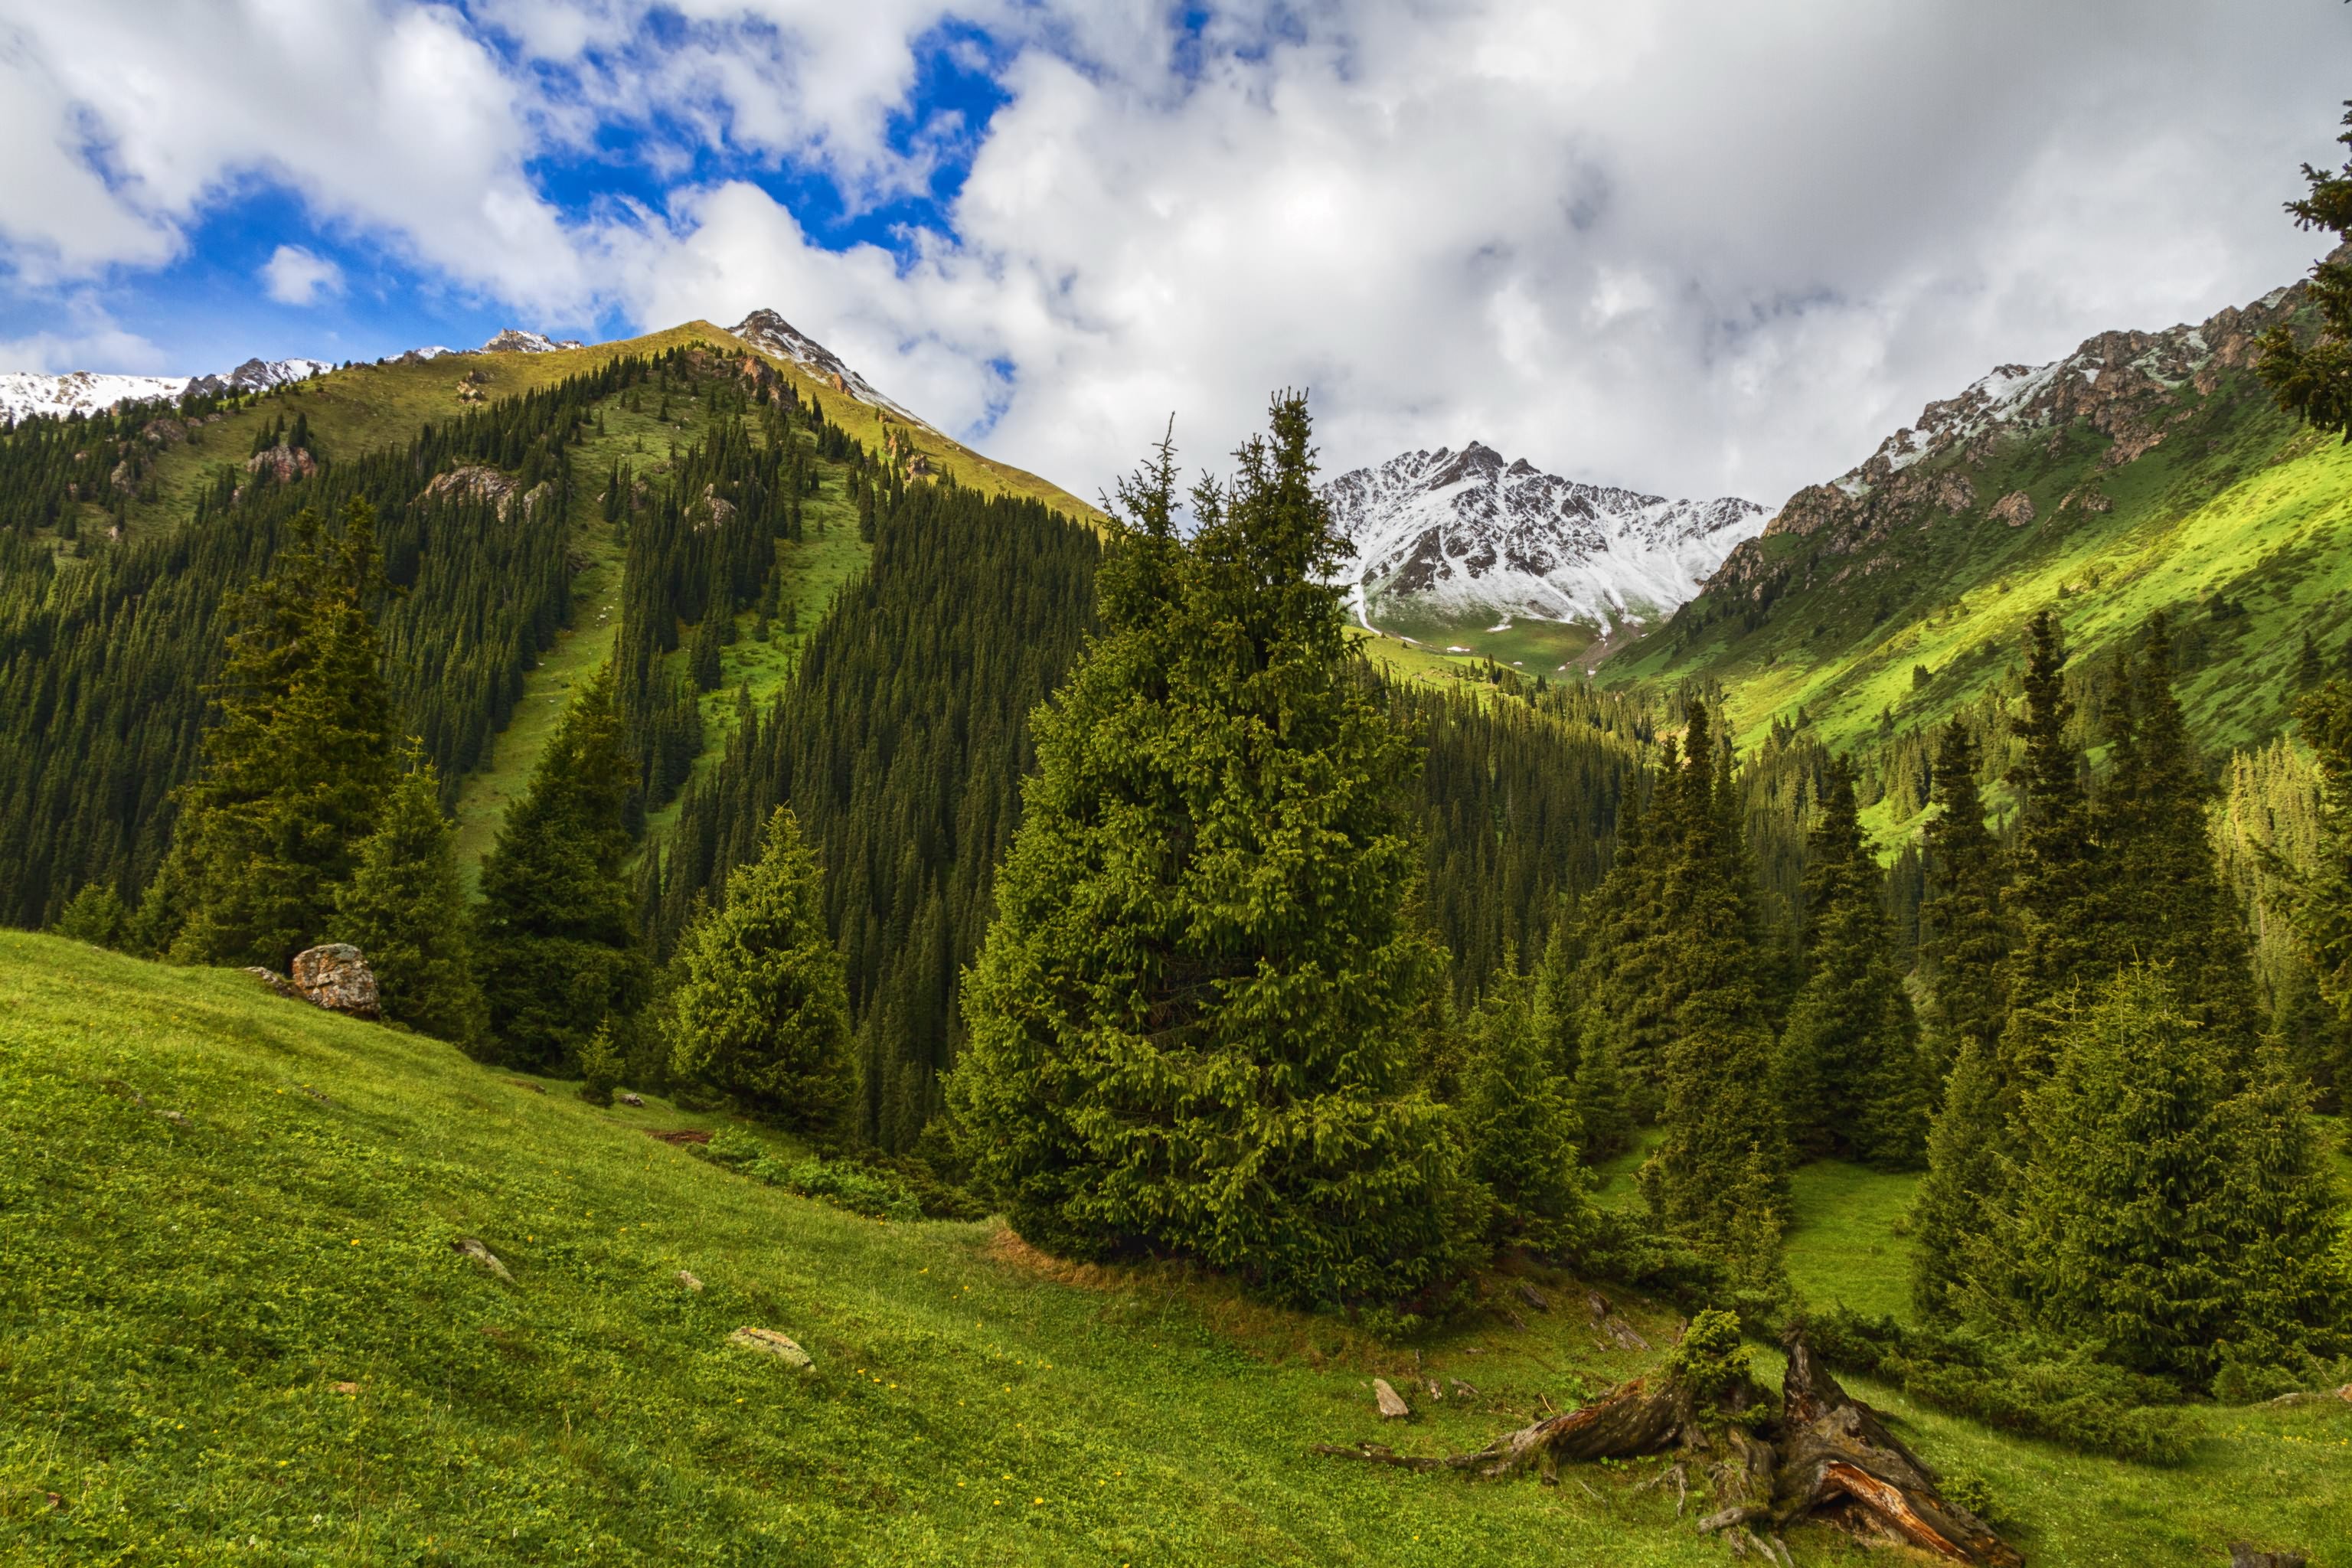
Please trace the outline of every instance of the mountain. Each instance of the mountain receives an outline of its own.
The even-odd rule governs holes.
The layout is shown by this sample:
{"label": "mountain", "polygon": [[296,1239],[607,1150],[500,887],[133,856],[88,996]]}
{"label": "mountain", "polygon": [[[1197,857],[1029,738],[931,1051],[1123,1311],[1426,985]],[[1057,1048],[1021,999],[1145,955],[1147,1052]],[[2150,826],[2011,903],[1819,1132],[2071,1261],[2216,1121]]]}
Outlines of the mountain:
{"label": "mountain", "polygon": [[1804,716],[1834,745],[1930,721],[1989,693],[2006,678],[2027,618],[2047,606],[2063,617],[2078,671],[2096,668],[2161,609],[2175,626],[2189,713],[2209,747],[2258,742],[2281,730],[2295,689],[2289,672],[2306,634],[2333,657],[2352,617],[2352,455],[2279,413],[2252,368],[2259,337],[2275,326],[2307,327],[2306,287],[2300,284],[2164,331],[2105,331],[2045,365],[2003,364],[1886,437],[1861,465],[1792,496],[1761,532],[1732,551],[1698,595],[1602,666],[1604,682],[1667,684],[1699,677],[1722,683],[1739,727]]}
{"label": "mountain", "polygon": [[16,420],[44,415],[62,417],[74,413],[89,415],[128,402],[177,399],[191,392],[265,391],[319,375],[333,368],[328,362],[303,358],[270,361],[253,358],[228,372],[199,376],[153,376],[116,374],[79,371],[57,374],[0,372],[0,417]]}
{"label": "mountain", "polygon": [[1354,550],[1344,574],[1363,625],[1471,651],[1523,651],[1486,646],[1524,619],[1577,630],[1545,646],[1572,657],[1595,640],[1668,614],[1693,595],[1732,548],[1764,527],[1766,510],[1745,500],[1679,500],[1552,476],[1474,440],[1462,450],[1415,451],[1340,476],[1323,488],[1336,522]]}
{"label": "mountain", "polygon": [[808,371],[837,391],[928,428],[928,422],[881,393],[827,348],[799,331],[772,309],[754,310],[732,329],[732,334],[772,354],[778,355]]}

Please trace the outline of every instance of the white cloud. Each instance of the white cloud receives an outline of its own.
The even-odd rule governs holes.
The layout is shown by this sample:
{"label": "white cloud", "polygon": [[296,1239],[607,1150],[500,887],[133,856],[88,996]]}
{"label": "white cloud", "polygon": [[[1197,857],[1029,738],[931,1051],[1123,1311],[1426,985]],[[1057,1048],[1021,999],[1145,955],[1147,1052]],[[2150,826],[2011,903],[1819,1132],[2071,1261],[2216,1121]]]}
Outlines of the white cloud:
{"label": "white cloud", "polygon": [[268,296],[278,302],[299,307],[312,305],[323,294],[341,293],[343,282],[341,268],[332,261],[299,246],[280,244],[260,270]]}
{"label": "white cloud", "polygon": [[[1682,493],[1744,492],[1769,502],[1840,469],[1996,362],[2055,357],[2094,331],[2192,319],[2292,279],[2318,248],[2281,217],[2300,161],[2329,159],[2347,16],[2337,6],[2233,0],[1823,0],[1775,8],[1733,0],[1567,0],[1552,5],[1387,0],[1221,6],[1191,36],[1151,2],[735,0],[481,0],[470,11],[231,0],[174,7],[1,0],[0,89],[0,243],[21,277],[58,279],[162,259],[202,208],[257,177],[292,186],[316,214],[548,326],[614,306],[647,327],[772,305],[928,416],[1086,494],[1133,462],[1172,409],[1189,458],[1218,462],[1281,384],[1312,388],[1331,467],[1475,437],[1561,472]],[[952,16],[993,31],[1011,101],[989,125],[951,215],[956,238],[922,240],[910,255],[820,248],[776,200],[733,172],[672,191],[656,212],[617,200],[561,212],[534,182],[532,159],[621,122],[652,140],[639,156],[671,171],[790,159],[832,174],[854,207],[920,187],[939,154],[924,135],[895,147],[923,39]]]}

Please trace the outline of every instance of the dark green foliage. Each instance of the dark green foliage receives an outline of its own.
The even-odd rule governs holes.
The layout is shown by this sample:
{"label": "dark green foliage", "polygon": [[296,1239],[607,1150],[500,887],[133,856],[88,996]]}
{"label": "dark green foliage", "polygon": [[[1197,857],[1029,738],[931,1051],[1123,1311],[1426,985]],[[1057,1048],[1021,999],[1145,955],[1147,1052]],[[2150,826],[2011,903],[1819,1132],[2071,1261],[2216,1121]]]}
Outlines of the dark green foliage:
{"label": "dark green foliage", "polygon": [[1707,707],[1694,703],[1681,752],[1669,742],[1663,774],[1641,837],[1657,845],[1662,865],[1658,900],[1667,915],[1656,973],[1670,1037],[1659,1063],[1664,1137],[1640,1173],[1644,1196],[1664,1224],[1731,1262],[1753,1283],[1769,1274],[1786,1206],[1787,1145],[1781,1109],[1770,1095],[1774,1043],[1759,986],[1750,906],[1749,867],[1736,815],[1736,797],[1715,745]]}
{"label": "dark green foliage", "polygon": [[477,1044],[484,1026],[483,1000],[471,966],[468,912],[459,875],[452,826],[441,809],[441,782],[430,761],[413,752],[405,773],[384,800],[374,832],[358,847],[352,876],[338,891],[331,934],[362,949],[377,981],[385,1016],[448,1041]]}
{"label": "dark green foliage", "polygon": [[1895,961],[1882,900],[1882,876],[1862,833],[1851,767],[1840,759],[1831,768],[1819,817],[1809,839],[1805,873],[1804,977],[1785,1026],[1776,1064],[1776,1088],[1794,1146],[1809,1155],[1834,1154],[1886,1166],[1914,1165],[1924,1152],[1927,1096],[1913,1010]]}
{"label": "dark green foliage", "polygon": [[2100,919],[2112,946],[2108,967],[2125,952],[2166,971],[2189,1017],[2221,1050],[2234,1087],[2251,1067],[2261,1016],[2242,912],[2217,869],[2208,817],[2210,787],[2174,695],[2167,623],[2160,614],[2152,619],[2124,675],[2122,700],[2106,710],[2113,754],[2093,817],[2103,852]]}
{"label": "dark green foliage", "polygon": [[1947,1078],[1969,1040],[1989,1050],[2000,1036],[2007,1009],[2002,971],[2008,950],[2008,929],[2002,914],[2002,866],[1977,784],[1978,747],[1965,722],[1955,718],[1943,731],[1934,764],[1933,791],[1937,809],[1923,832],[1927,894],[1920,910],[1919,960],[1931,995],[1927,1011],[1927,1074],[1933,1097],[1940,1104]]}
{"label": "dark green foliage", "polygon": [[119,949],[126,943],[131,915],[120,896],[110,884],[95,883],[85,885],[69,902],[51,929],[54,934],[101,947]]}
{"label": "dark green foliage", "polygon": [[958,975],[977,951],[991,911],[992,879],[1019,817],[1021,776],[1031,759],[1028,716],[1066,668],[1091,618],[1097,536],[1036,505],[925,483],[911,488],[880,524],[870,570],[845,590],[803,651],[800,675],[771,708],[731,733],[724,754],[686,791],[660,866],[655,930],[664,946],[677,940],[697,895],[721,905],[728,872],[757,855],[760,833],[777,805],[789,802],[826,864],[826,925],[845,956],[862,1094],[847,1127],[893,1151],[908,1149],[940,1105],[938,1080],[961,1045]]}
{"label": "dark green foliage", "polygon": [[583,1080],[578,1095],[589,1104],[609,1108],[624,1074],[624,1058],[614,1042],[609,1020],[601,1021],[591,1037],[578,1050],[578,1062]]}
{"label": "dark green foliage", "polygon": [[1579,1254],[1593,1226],[1588,1184],[1576,1144],[1580,1132],[1570,1081],[1560,1072],[1556,1048],[1559,1029],[1544,988],[1535,977],[1515,973],[1506,968],[1464,1022],[1462,1112],[1472,1175],[1486,1187],[1494,1201],[1489,1234],[1495,1245],[1562,1258]]}
{"label": "dark green foliage", "polygon": [[1695,1314],[1680,1339],[1669,1350],[1662,1370],[1666,1377],[1684,1385],[1692,1395],[1697,1418],[1706,1426],[1762,1415],[1765,1396],[1758,1383],[1739,1318],[1731,1311],[1708,1308]]}
{"label": "dark green foliage", "polygon": [[318,941],[330,921],[336,889],[351,874],[359,845],[372,830],[394,774],[391,701],[378,672],[375,608],[385,589],[372,508],[354,500],[332,532],[306,512],[294,525],[295,547],[279,556],[268,577],[233,596],[223,611],[233,626],[222,674],[211,691],[219,718],[204,734],[204,771],[183,791],[181,817],[165,876],[178,886],[184,914],[169,947],[182,962],[288,966],[294,953]]}
{"label": "dark green foliage", "polygon": [[1907,1330],[1891,1318],[1868,1318],[1839,1308],[1807,1313],[1802,1321],[1809,1342],[1822,1361],[1836,1369],[1882,1379],[1935,1407],[2084,1452],[2155,1465],[2177,1465],[2189,1458],[2200,1433],[2176,1403],[2179,1391],[2165,1380],[2136,1374],[2071,1348],[2058,1348],[2019,1338],[1992,1338],[1956,1329]]}
{"label": "dark green foliage", "polygon": [[1998,1327],[2024,1327],[2059,1342],[2079,1342],[2115,1365],[2203,1386],[2233,1352],[2269,1363],[2332,1352],[2343,1343],[2346,1282],[2333,1278],[2326,1255],[2338,1203],[2302,1103],[2274,1057],[2253,1088],[2233,1097],[2231,1048],[2199,1028],[2162,972],[2137,966],[2120,974],[2063,1026],[2053,1075],[2026,1100],[2026,1157],[2002,1244],[2012,1258],[2013,1279],[1969,1283],[1969,1316]]}
{"label": "dark green foliage", "polygon": [[925,1210],[914,1193],[890,1171],[845,1162],[811,1159],[785,1161],[770,1154],[754,1138],[730,1130],[716,1134],[703,1151],[705,1156],[754,1180],[857,1214],[903,1222],[925,1218]]}
{"label": "dark green foliage", "polygon": [[543,1072],[564,1068],[606,1020],[625,1030],[645,1001],[650,982],[623,868],[634,847],[625,817],[636,774],[614,707],[613,671],[607,665],[575,697],[534,771],[526,796],[510,808],[483,867],[475,960],[488,1005],[489,1053],[505,1063]]}
{"label": "dark green foliage", "polygon": [[[322,466],[316,474],[278,484],[224,462],[196,490],[187,520],[89,547],[63,577],[37,528],[67,528],[81,507],[69,497],[100,493],[118,462],[138,469],[152,449],[139,431],[160,412],[152,405],[86,420],[34,419],[0,433],[0,920],[32,925],[53,917],[83,881],[110,880],[132,901],[152,885],[172,834],[175,791],[196,773],[208,689],[221,677],[226,647],[224,605],[293,547],[299,516],[341,517],[355,500],[371,505],[393,598],[378,606],[383,675],[402,731],[417,735],[446,780],[472,768],[520,696],[522,671],[564,625],[572,603],[565,524],[570,491],[565,453],[583,409],[645,374],[646,361],[615,360],[593,373],[422,429],[413,442]],[[488,465],[518,475],[522,491],[501,505],[485,487],[433,483],[458,467]],[[212,412],[218,400],[195,398],[181,410],[191,416]]]}
{"label": "dark green foliage", "polygon": [[1930,1324],[1956,1321],[1962,1309],[1958,1291],[1974,1272],[1976,1255],[1988,1237],[1988,1206],[2000,1189],[2011,1143],[1993,1043],[1974,1033],[1960,1036],[1957,1060],[1946,1081],[1942,1103],[1927,1141],[1927,1173],[1914,1201],[1909,1223],[1915,1237],[1910,1289],[1915,1310]]}
{"label": "dark green foliage", "polygon": [[[2277,328],[2262,340],[2258,372],[2284,408],[2320,429],[2352,441],[2352,256],[2340,247],[2313,268],[2310,295],[2322,321],[2315,340],[2299,344],[2287,328]],[[2310,195],[2285,206],[2301,230],[2334,232],[2339,241],[2352,241],[2352,160],[2338,173],[2303,165]],[[2337,139],[2352,146],[2352,129]],[[2352,128],[2352,103],[2343,123]]]}
{"label": "dark green foliage", "polygon": [[678,1079],[718,1090],[756,1112],[802,1129],[830,1126],[850,1100],[856,1073],[849,1050],[848,1005],[843,963],[824,928],[821,870],[790,809],[779,806],[769,821],[760,859],[730,874],[723,904],[698,916],[682,935],[673,963],[668,1022],[671,1071]]}
{"label": "dark green foliage", "polygon": [[2318,761],[2321,781],[2317,844],[2312,865],[2293,888],[2295,929],[2310,956],[2319,994],[2333,1007],[2340,1022],[2352,1023],[2352,679],[2337,679],[2304,700],[2298,713],[2302,735]]}
{"label": "dark green foliage", "polygon": [[2118,955],[2103,942],[2099,918],[2102,871],[2082,777],[2084,759],[2068,729],[2074,709],[2061,676],[2065,657],[2057,616],[2044,609],[2030,621],[2025,677],[2024,761],[2011,781],[2021,801],[2006,901],[2015,933],[2003,978],[2010,1008],[1996,1060],[2004,1104],[2014,1111],[2025,1089],[2040,1079],[2049,1068],[2050,1035],[2078,984],[2112,970]]}
{"label": "dark green foliage", "polygon": [[1034,719],[1039,763],[998,889],[998,916],[963,996],[971,1038],[950,1090],[976,1175],[1026,1239],[1066,1256],[1095,1257],[1144,1247],[1198,1258],[1284,1302],[1383,1305],[1412,1300],[1456,1274],[1477,1231],[1477,1188],[1463,1177],[1451,1115],[1412,1081],[1411,1068],[1444,980],[1439,953],[1407,914],[1422,860],[1412,820],[1411,742],[1365,688],[1328,574],[1339,545],[1313,483],[1304,399],[1276,400],[1271,437],[1244,446],[1232,489],[1194,492],[1199,533],[1188,542],[1174,532],[1171,452],[1120,489],[1130,521],[1100,574],[1101,632],[1055,700]]}

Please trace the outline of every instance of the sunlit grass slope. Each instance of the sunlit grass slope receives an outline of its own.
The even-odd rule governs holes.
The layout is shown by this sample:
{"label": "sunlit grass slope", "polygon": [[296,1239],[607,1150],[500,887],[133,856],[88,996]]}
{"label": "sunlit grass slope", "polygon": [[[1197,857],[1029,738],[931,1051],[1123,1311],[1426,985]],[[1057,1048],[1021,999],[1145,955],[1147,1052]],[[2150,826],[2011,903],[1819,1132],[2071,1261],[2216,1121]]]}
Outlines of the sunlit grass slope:
{"label": "sunlit grass slope", "polygon": [[[872,1222],[751,1183],[645,1131],[714,1123],[665,1106],[594,1110],[566,1090],[478,1068],[441,1045],[265,995],[239,973],[157,967],[44,937],[0,932],[0,1562],[140,1563],[1720,1563],[1661,1490],[1634,1491],[1657,1464],[1591,1469],[1558,1489],[1404,1476],[1310,1456],[1312,1441],[1383,1440],[1417,1450],[1468,1446],[1638,1370],[1640,1358],[1601,1349],[1559,1283],[1524,1332],[1486,1318],[1410,1347],[1380,1347],[1330,1321],[1266,1310],[1180,1272],[1066,1269],[1029,1255],[992,1225]],[[2225,1414],[2194,1468],[2168,1473],[2084,1460],[1910,1412],[1922,1447],[1990,1479],[2037,1564],[2220,1561],[2221,1542],[2248,1534],[2302,1543],[2323,1563],[2352,1552],[2339,1500],[2352,1491],[2352,1409]],[[815,1356],[810,1374],[726,1342],[744,1324],[789,1332]],[[1811,1527],[1795,1539],[1803,1562],[1880,1562]],[[1412,1420],[1378,1422],[1366,1381],[1380,1373],[1408,1393]],[[476,1237],[512,1269],[505,1283],[451,1248]],[[1664,1344],[1673,1316],[1631,1302],[1633,1321]],[[1890,1202],[1845,1205],[1853,1226],[1883,1224]],[[1429,1376],[1475,1388],[1430,1400]]]}
{"label": "sunlit grass slope", "polygon": [[[2301,637],[2309,632],[2333,656],[2352,619],[2352,449],[2294,427],[2253,388],[2236,383],[2208,405],[2184,401],[2178,437],[2113,470],[2097,467],[2107,443],[2080,428],[2051,442],[2018,440],[1968,473],[1982,500],[2020,491],[2033,500],[2038,521],[2019,529],[1985,515],[1921,517],[1854,556],[1821,563],[1812,585],[1791,589],[1754,625],[1707,597],[1601,667],[1604,681],[1662,686],[1701,675],[1725,683],[1732,719],[1745,736],[1802,708],[1827,743],[1841,747],[1875,733],[1882,711],[1902,725],[1933,721],[1985,689],[2014,661],[2027,618],[2046,606],[2061,614],[2071,647],[2085,655],[2116,649],[2160,608],[2187,634],[2182,700],[2202,742],[2218,752],[2269,737],[2285,722]],[[2105,515],[2060,506],[2071,490],[2095,480],[2113,504]],[[1763,541],[1768,553],[1800,560],[1816,542],[1782,534]],[[1874,563],[1841,583],[1829,580],[1864,553]]]}

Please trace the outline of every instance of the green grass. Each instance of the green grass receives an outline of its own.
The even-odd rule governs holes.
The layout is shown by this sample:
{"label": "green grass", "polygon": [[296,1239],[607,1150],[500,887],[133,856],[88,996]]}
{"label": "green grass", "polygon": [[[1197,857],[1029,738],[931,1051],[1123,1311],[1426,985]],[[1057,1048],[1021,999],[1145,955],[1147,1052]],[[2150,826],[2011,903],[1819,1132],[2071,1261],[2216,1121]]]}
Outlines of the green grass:
{"label": "green grass", "polygon": [[[1934,722],[1989,687],[2013,660],[2027,619],[2045,606],[2058,610],[2077,654],[2116,648],[2160,608],[2206,646],[2181,683],[2183,707],[2204,744],[2219,752],[2269,738],[2285,722],[2294,659],[2306,631],[2332,656],[2352,615],[2352,450],[2290,426],[2251,383],[2231,382],[2209,403],[2180,395],[2182,426],[2141,458],[2107,471],[2096,467],[2107,444],[2086,430],[2008,445],[1969,473],[1980,500],[1976,513],[1904,522],[1853,557],[1822,556],[1752,630],[1729,617],[1694,634],[1663,627],[1605,663],[1601,678],[1615,684],[1669,684],[1701,674],[1725,682],[1732,721],[1745,736],[1802,708],[1825,742],[1839,748],[1870,737],[1884,709],[1906,727]],[[2011,489],[2033,496],[2040,520],[2014,531],[1980,511]],[[2105,515],[2056,510],[2066,492],[2094,479],[2115,503]],[[1813,540],[1780,534],[1764,542],[1769,557],[1801,561],[1818,549]],[[2208,611],[2224,597],[2245,613],[2221,621]],[[1929,683],[1915,689],[1914,667],[1926,668]]]}
{"label": "green grass", "polygon": [[[1524,1333],[1483,1316],[1406,1348],[1377,1345],[1334,1321],[1266,1310],[1181,1270],[1072,1268],[1030,1254],[992,1224],[871,1222],[740,1178],[644,1131],[720,1122],[661,1104],[600,1111],[551,1084],[482,1068],[436,1043],[267,995],[236,972],[169,969],[31,934],[0,933],[0,1562],[433,1563],[1451,1563],[1719,1564],[1723,1554],[1634,1484],[1657,1464],[1587,1468],[1560,1489],[1399,1475],[1309,1456],[1310,1442],[1378,1440],[1421,1451],[1469,1446],[1639,1370],[1640,1359],[1598,1348],[1576,1312],[1528,1313]],[[2219,1561],[2220,1542],[2242,1534],[2301,1543],[2324,1563],[2352,1551],[2338,1505],[2352,1488],[2352,1411],[2219,1413],[2208,1451],[2187,1471],[2140,1471],[2013,1441],[1887,1401],[1927,1455],[1991,1479],[2036,1564]],[[1900,1206],[1859,1174],[1800,1186],[1803,1204],[1843,1203],[1855,1230]],[[742,1324],[790,1332],[817,1358],[809,1375],[726,1343]],[[1875,1562],[1823,1528],[1794,1538],[1801,1562]],[[1408,1390],[1413,1419],[1379,1423],[1366,1384],[1377,1373]],[[460,1237],[481,1238],[514,1272],[503,1284],[451,1250]],[[1475,1384],[1475,1396],[1431,1402],[1415,1371]],[[1801,1226],[1791,1269],[1812,1269],[1813,1242],[1837,1226]],[[1673,1318],[1633,1301],[1634,1321],[1663,1344]]]}
{"label": "green grass", "polygon": [[1371,617],[1384,633],[1410,639],[1441,658],[1454,647],[1469,650],[1464,657],[1486,659],[1554,679],[1571,672],[1596,639],[1595,630],[1585,626],[1515,616],[1491,607],[1443,617],[1404,603],[1375,602]]}

